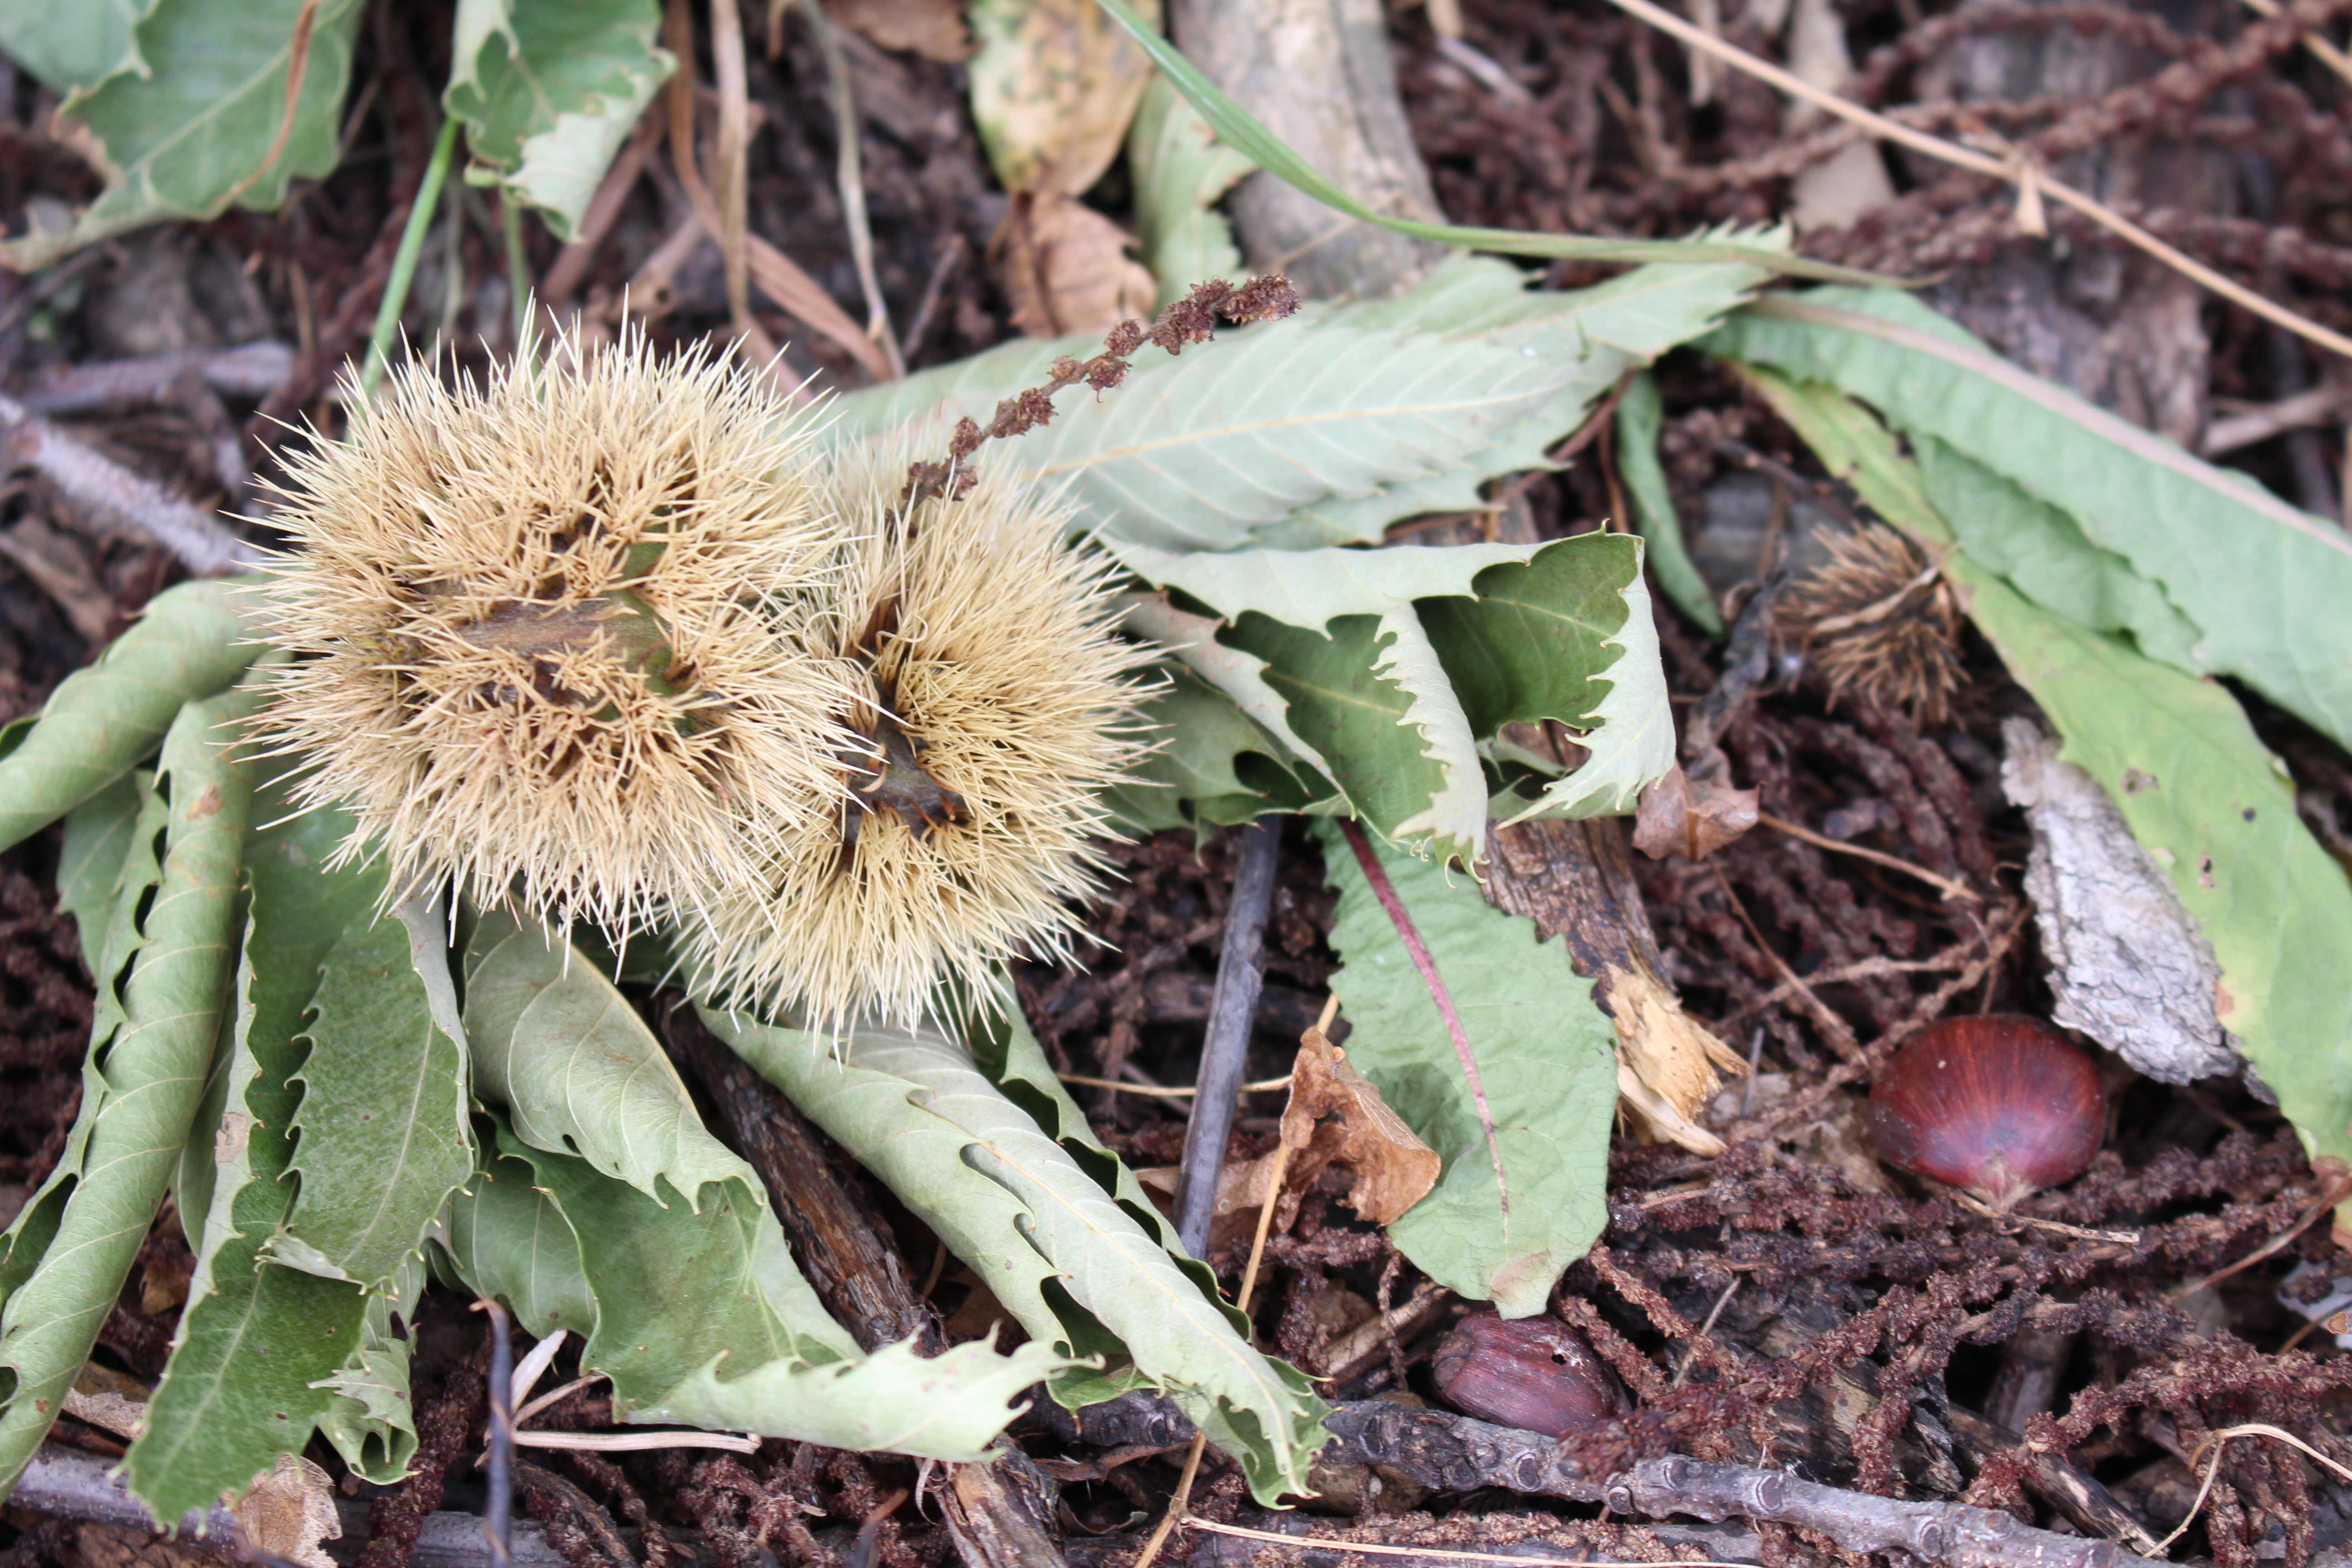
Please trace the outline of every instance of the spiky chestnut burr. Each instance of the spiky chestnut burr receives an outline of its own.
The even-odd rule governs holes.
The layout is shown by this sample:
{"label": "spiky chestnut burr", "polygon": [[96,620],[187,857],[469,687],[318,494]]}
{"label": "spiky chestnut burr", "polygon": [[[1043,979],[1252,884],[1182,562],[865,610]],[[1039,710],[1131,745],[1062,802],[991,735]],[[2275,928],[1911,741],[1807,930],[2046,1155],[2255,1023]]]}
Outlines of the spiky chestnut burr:
{"label": "spiky chestnut burr", "polygon": [[626,930],[663,909],[692,910],[762,876],[771,839],[837,821],[844,787],[835,758],[855,738],[840,720],[848,689],[837,662],[805,652],[797,636],[840,563],[830,521],[814,504],[805,431],[755,375],[695,355],[658,364],[637,337],[613,347],[518,359],[484,384],[446,387],[426,369],[403,374],[342,443],[321,443],[295,460],[274,521],[293,538],[269,588],[274,639],[298,656],[265,711],[263,733],[308,766],[298,798],[343,805],[357,821],[338,861],[382,854],[394,889],[446,879],[480,901],[518,894],[531,910],[562,923],[582,916]]}
{"label": "spiky chestnut burr", "polygon": [[1857,531],[1829,536],[1830,562],[1799,584],[1781,604],[1782,623],[1808,647],[1810,658],[1830,681],[1832,702],[1853,692],[1874,703],[1900,708],[1923,728],[1945,722],[1962,679],[1958,637],[1960,607],[1949,585],[1913,542],[1893,529],[1871,522]]}
{"label": "spiky chestnut burr", "polygon": [[1132,674],[1150,655],[1112,635],[1106,562],[1066,545],[1070,514],[1033,489],[991,474],[961,499],[908,500],[908,448],[841,450],[821,480],[845,544],[845,567],[817,635],[854,697],[837,716],[856,735],[836,757],[845,805],[781,837],[760,898],[731,898],[688,928],[688,965],[700,989],[730,1004],[834,1027],[858,1015],[910,1023],[942,979],[973,997],[988,994],[993,964],[1015,952],[1063,952],[1081,928],[1069,902],[1093,891],[1103,866],[1087,841],[1108,828],[1101,794],[1139,754]]}
{"label": "spiky chestnut burr", "polygon": [[1876,1077],[1870,1098],[1869,1126],[1882,1158],[1897,1168],[1969,1191],[2002,1211],[2036,1191],[2071,1181],[2086,1170],[2105,1139],[2106,1099],[2091,1055],[2050,1025],[2028,1016],[2005,1015],[1945,1019],[1930,1026],[1895,1054]]}

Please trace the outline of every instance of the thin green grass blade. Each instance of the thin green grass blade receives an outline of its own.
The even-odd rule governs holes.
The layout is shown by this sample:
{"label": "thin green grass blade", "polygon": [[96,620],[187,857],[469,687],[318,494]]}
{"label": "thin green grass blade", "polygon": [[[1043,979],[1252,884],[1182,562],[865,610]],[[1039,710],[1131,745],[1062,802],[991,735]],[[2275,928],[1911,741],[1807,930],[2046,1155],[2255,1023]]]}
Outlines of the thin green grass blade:
{"label": "thin green grass blade", "polygon": [[1631,240],[1434,224],[1381,215],[1332,182],[1200,72],[1174,46],[1150,27],[1121,0],[1096,0],[1101,7],[1133,36],[1170,81],[1200,113],[1223,142],[1265,171],[1334,209],[1368,223],[1436,243],[1501,254],[1622,263],[1744,261],[1781,273],[1829,280],[1887,282],[1885,278],[1774,251],[1717,242]]}

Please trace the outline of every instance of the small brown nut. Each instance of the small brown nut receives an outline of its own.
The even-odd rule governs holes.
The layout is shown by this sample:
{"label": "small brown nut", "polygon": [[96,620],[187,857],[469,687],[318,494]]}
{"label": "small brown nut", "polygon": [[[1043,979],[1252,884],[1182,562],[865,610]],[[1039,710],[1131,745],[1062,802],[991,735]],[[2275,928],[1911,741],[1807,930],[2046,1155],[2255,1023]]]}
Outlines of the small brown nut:
{"label": "small brown nut", "polygon": [[1439,1342],[1432,1365],[1440,1396],[1465,1414],[1504,1426],[1560,1438],[1619,1418],[1627,1411],[1626,1400],[1615,1376],[1575,1331],[1549,1316],[1507,1321],[1487,1312],[1465,1318]]}
{"label": "small brown nut", "polygon": [[2032,1016],[2000,1015],[1948,1018],[1930,1026],[1902,1048],[1877,1074],[1870,1101],[1870,1128],[1883,1160],[1898,1169],[1966,1190],[2004,1211],[2032,1193],[2073,1180],[2087,1169],[2105,1140],[2108,1107],[2093,1057],[2056,1028]]}

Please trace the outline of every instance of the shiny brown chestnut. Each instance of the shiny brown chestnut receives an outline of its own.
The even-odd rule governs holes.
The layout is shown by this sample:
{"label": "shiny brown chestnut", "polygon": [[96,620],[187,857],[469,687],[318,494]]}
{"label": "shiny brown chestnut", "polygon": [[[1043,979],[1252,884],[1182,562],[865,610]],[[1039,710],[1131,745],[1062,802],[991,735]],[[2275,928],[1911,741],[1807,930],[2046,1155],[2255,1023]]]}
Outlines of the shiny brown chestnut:
{"label": "shiny brown chestnut", "polygon": [[2086,1170],[2105,1137],[2106,1102],[2093,1057],[2057,1029],[2033,1017],[2005,1015],[1947,1019],[1931,1026],[1901,1049],[1878,1075],[1870,1098],[1869,1123],[1881,1158],[1891,1166],[1972,1193],[2004,1210],[2032,1193],[2072,1180]]}
{"label": "shiny brown chestnut", "polygon": [[1432,1363],[1438,1394],[1455,1408],[1482,1420],[1558,1437],[1587,1430],[1624,1415],[1627,1403],[1615,1375],[1574,1330],[1550,1317],[1506,1321],[1487,1312],[1464,1318],[1438,1344]]}

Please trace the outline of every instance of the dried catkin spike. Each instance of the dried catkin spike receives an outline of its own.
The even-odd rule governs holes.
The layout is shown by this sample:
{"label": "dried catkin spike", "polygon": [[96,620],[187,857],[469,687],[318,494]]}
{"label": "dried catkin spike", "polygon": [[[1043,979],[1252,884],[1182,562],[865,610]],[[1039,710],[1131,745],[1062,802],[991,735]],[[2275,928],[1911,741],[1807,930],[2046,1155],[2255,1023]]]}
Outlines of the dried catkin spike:
{"label": "dried catkin spike", "polygon": [[841,815],[845,672],[799,637],[842,563],[831,520],[814,505],[807,434],[754,374],[695,355],[659,364],[635,337],[614,347],[517,360],[484,384],[446,388],[427,370],[403,374],[344,443],[321,444],[297,461],[275,521],[296,542],[274,570],[272,635],[299,658],[280,684],[263,723],[275,743],[310,766],[299,797],[345,805],[359,823],[338,860],[383,854],[395,891],[421,879],[452,879],[478,901],[518,894],[535,913],[629,929],[665,908],[689,911],[761,879],[780,843],[796,831],[830,831]]}
{"label": "dried catkin spike", "polygon": [[822,635],[855,699],[840,714],[858,739],[836,759],[847,804],[785,836],[761,898],[730,900],[704,921],[687,921],[690,966],[699,985],[729,1004],[834,1026],[858,1014],[910,1022],[941,978],[984,995],[992,963],[1014,951],[1063,952],[1081,927],[1067,901],[1093,891],[1102,866],[1087,841],[1107,828],[1100,794],[1139,754],[1132,672],[1150,656],[1111,633],[1106,562],[1065,545],[1070,515],[1030,489],[992,475],[961,500],[927,499],[902,512],[908,453],[851,447],[838,455],[824,479],[848,561]]}

